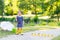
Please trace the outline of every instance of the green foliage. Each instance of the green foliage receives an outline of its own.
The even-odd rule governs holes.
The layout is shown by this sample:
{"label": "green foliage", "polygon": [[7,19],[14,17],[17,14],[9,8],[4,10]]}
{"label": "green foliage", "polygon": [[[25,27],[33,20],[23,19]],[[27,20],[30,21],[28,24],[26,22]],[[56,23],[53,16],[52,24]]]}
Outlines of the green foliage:
{"label": "green foliage", "polygon": [[3,15],[4,9],[4,0],[0,0],[0,15]]}
{"label": "green foliage", "polygon": [[38,23],[39,20],[37,14],[33,19],[34,22],[37,23]]}
{"label": "green foliage", "polygon": [[49,22],[49,24],[47,25],[53,26],[57,26],[58,25],[57,22]]}
{"label": "green foliage", "polygon": [[29,16],[28,18],[24,19],[25,24],[26,23],[30,23],[30,19],[31,20]]}
{"label": "green foliage", "polygon": [[30,26],[35,26],[35,23],[34,22],[30,22],[29,25]]}
{"label": "green foliage", "polygon": [[14,33],[16,33],[16,28],[13,28],[12,31]]}
{"label": "green foliage", "polygon": [[42,21],[40,24],[41,25],[47,25],[47,22]]}
{"label": "green foliage", "polygon": [[5,12],[5,15],[10,16],[8,15],[13,15],[13,11],[9,5],[5,7],[5,10],[8,12]]}
{"label": "green foliage", "polygon": [[[2,16],[3,10],[5,12],[5,15],[8,15],[9,16],[9,15],[16,15],[19,8],[23,12],[23,14],[27,14],[28,10],[30,10],[32,12],[32,14],[37,14],[38,13],[38,16],[39,14],[41,15],[41,14],[43,14],[43,16],[49,15],[49,16],[54,16],[54,15],[57,15],[57,16],[59,15],[60,16],[59,14],[60,14],[60,0],[48,0],[46,1],[46,0],[15,0],[16,1],[8,0],[7,2],[6,0],[0,0],[0,13]],[[36,17],[33,19],[35,23],[37,22],[38,18]],[[16,9],[17,11],[15,11],[15,13],[14,13],[14,9]],[[5,2],[6,1],[7,4],[4,4]],[[59,17],[57,17],[59,19]],[[15,4],[14,4],[15,3]],[[57,14],[58,14],[58,15]],[[28,19],[27,19],[28,20]]]}
{"label": "green foliage", "polygon": [[[60,2],[59,0],[47,0],[47,1],[46,0],[18,0],[18,1],[17,0],[16,1],[17,2],[16,5],[15,4],[13,4],[15,1],[14,2],[12,0],[10,0],[10,2],[8,3],[8,5],[5,5],[5,7],[6,9],[5,10],[7,10],[7,12],[6,15],[10,15],[11,14],[13,15],[14,14],[12,9],[15,9],[12,6],[15,5],[15,8],[17,6],[19,9],[22,10],[23,13],[25,14],[27,14],[27,12],[28,10],[31,10],[33,12],[33,11],[35,12],[37,9],[38,8],[42,10],[39,10],[38,12],[42,11],[42,14],[47,14],[47,15],[50,15],[50,16],[56,13],[55,10],[54,10],[55,9],[54,6],[56,6],[56,7],[59,6],[59,3],[58,2]],[[56,9],[56,12],[57,10],[60,11],[58,10],[60,8]],[[6,6],[8,6],[8,8]],[[51,7],[49,8],[49,6]],[[15,14],[17,14],[17,12]],[[24,10],[27,10],[27,11]],[[54,9],[53,9],[54,8]],[[11,10],[10,9],[11,9]],[[47,11],[47,12],[46,11]],[[45,13],[46,12],[46,13]],[[55,12],[55,13],[54,12]]]}
{"label": "green foliage", "polygon": [[0,21],[8,21],[15,22],[17,20],[14,18],[0,18]]}
{"label": "green foliage", "polygon": [[60,26],[60,22],[58,22],[58,26]]}

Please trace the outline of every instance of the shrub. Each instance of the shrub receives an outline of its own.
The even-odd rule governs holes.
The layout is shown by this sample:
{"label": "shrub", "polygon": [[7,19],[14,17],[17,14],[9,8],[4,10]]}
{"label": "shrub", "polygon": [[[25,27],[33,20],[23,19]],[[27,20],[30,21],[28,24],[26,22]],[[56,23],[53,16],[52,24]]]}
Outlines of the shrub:
{"label": "shrub", "polygon": [[35,25],[34,22],[30,22],[29,24],[30,26],[34,26]]}
{"label": "shrub", "polygon": [[13,28],[12,31],[14,33],[16,33],[16,28]]}
{"label": "shrub", "polygon": [[42,25],[46,25],[48,23],[43,21],[39,24]]}
{"label": "shrub", "polygon": [[15,18],[0,18],[0,21],[11,21],[12,22],[16,21]]}
{"label": "shrub", "polygon": [[47,25],[53,26],[57,26],[57,23],[55,22],[49,22],[49,24]]}
{"label": "shrub", "polygon": [[37,14],[33,19],[34,23],[38,23],[39,20]]}
{"label": "shrub", "polygon": [[24,20],[25,23],[29,23],[30,21],[30,17],[29,17],[25,19]]}
{"label": "shrub", "polygon": [[58,26],[60,26],[60,22],[58,22]]}

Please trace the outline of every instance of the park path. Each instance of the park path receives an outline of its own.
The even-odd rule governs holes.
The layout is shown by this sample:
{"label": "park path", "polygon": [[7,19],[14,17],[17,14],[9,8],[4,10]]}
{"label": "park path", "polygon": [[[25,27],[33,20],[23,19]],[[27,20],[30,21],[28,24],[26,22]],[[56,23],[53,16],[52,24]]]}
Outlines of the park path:
{"label": "park path", "polygon": [[59,36],[60,34],[60,28],[57,28],[55,29],[43,30],[39,30],[28,32],[24,33],[24,35],[14,35],[16,34],[12,35],[9,35],[5,37],[1,38],[0,39],[1,40],[51,40],[55,37]]}

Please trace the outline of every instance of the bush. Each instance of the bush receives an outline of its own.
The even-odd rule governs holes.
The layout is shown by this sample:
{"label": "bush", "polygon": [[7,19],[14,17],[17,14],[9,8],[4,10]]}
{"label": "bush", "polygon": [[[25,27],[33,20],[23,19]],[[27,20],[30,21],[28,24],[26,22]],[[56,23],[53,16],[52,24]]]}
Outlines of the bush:
{"label": "bush", "polygon": [[13,28],[12,31],[14,33],[16,33],[16,28]]}
{"label": "bush", "polygon": [[57,22],[49,22],[49,24],[47,25],[53,26],[57,26]]}
{"label": "bush", "polygon": [[29,23],[30,21],[30,17],[29,17],[25,19],[24,20],[25,23]]}
{"label": "bush", "polygon": [[38,23],[39,20],[37,14],[33,19],[34,23]]}
{"label": "bush", "polygon": [[0,18],[0,21],[9,21],[13,22],[17,20],[14,18]]}
{"label": "bush", "polygon": [[48,23],[43,21],[38,25],[46,25]]}
{"label": "bush", "polygon": [[58,22],[58,26],[60,26],[60,22]]}
{"label": "bush", "polygon": [[29,24],[30,26],[34,26],[35,25],[34,22],[30,22]]}

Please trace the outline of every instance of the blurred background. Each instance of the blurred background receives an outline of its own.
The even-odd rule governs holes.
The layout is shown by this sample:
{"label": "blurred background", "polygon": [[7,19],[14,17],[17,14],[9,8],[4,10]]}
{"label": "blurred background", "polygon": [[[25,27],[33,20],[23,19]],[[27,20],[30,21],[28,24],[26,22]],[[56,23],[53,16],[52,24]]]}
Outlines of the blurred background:
{"label": "blurred background", "polygon": [[[19,9],[22,13],[24,18],[24,21],[25,23],[28,23],[32,25],[35,25],[35,23],[40,25],[47,25],[47,24],[52,26],[60,26],[60,22],[59,19],[60,19],[60,0],[0,0],[0,21],[11,21],[11,22],[15,22],[16,21],[15,19]],[[28,16],[28,17],[27,16]],[[32,24],[31,23],[32,23]]]}

